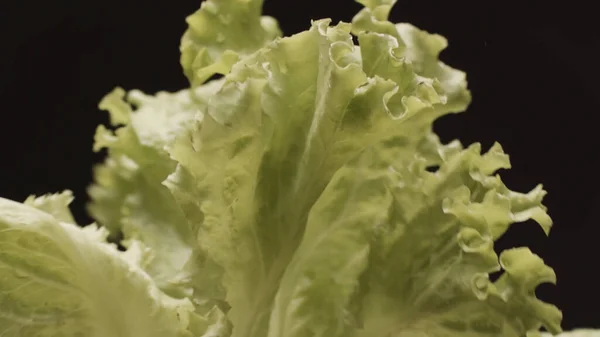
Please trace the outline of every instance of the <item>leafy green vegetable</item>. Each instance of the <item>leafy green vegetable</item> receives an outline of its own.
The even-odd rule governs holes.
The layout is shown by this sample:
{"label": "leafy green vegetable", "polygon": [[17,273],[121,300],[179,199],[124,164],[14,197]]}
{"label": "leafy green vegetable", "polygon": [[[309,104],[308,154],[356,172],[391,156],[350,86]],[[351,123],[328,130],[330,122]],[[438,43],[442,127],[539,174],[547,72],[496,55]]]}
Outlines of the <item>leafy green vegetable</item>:
{"label": "leafy green vegetable", "polygon": [[[95,182],[90,188],[89,212],[101,226],[77,227],[67,207],[73,197],[69,192],[28,199],[22,204],[0,198],[0,336],[160,336],[247,337],[486,336],[519,337],[561,332],[561,311],[535,297],[538,284],[556,282],[555,272],[525,246],[495,253],[493,243],[515,223],[534,219],[547,234],[553,224],[542,203],[545,192],[540,185],[528,193],[513,192],[495,172],[511,166],[499,143],[483,154],[478,143],[464,148],[458,140],[443,145],[433,130],[433,122],[444,115],[465,111],[470,101],[465,74],[438,61],[447,41],[408,24],[392,24],[387,18],[395,0],[358,1],[365,6],[350,23],[331,24],[329,19],[314,21],[308,31],[282,38],[275,19],[261,16],[262,1],[207,0],[190,18],[181,45],[181,64],[191,86],[179,92],[150,95],[118,88],[104,98],[99,107],[110,112],[111,128],[98,127],[93,150],[107,149],[107,159],[95,169]],[[596,331],[576,330],[572,337],[592,336]],[[127,248],[122,252],[106,241],[109,237]],[[490,274],[502,271],[500,278],[492,282]],[[222,79],[206,81],[215,74],[225,75]]]}
{"label": "leafy green vegetable", "polygon": [[189,316],[194,307],[187,299],[175,300],[160,292],[150,277],[134,264],[126,254],[122,254],[104,241],[107,232],[92,225],[81,229],[72,224],[63,222],[50,214],[69,214],[66,203],[58,202],[69,200],[61,195],[33,201],[33,207],[0,198],[0,304],[0,330],[3,336],[192,336],[188,329]]}
{"label": "leafy green vegetable", "polygon": [[192,85],[199,85],[215,74],[226,74],[236,62],[246,55],[251,53],[262,47],[267,43],[280,36],[281,32],[275,19],[267,16],[261,16],[261,9],[263,0],[206,0],[198,11],[186,19],[189,27],[183,36],[181,43],[181,64],[185,73]]}
{"label": "leafy green vegetable", "polygon": [[[109,158],[95,170],[96,183],[88,189],[93,202],[89,206],[90,214],[116,236],[121,229],[127,240],[123,243],[127,246],[134,244],[143,246],[143,255],[141,265],[163,291],[178,297],[189,294],[189,287],[186,283],[187,275],[183,267],[190,257],[194,244],[188,222],[168,191],[161,183],[174,169],[176,165],[169,157],[167,149],[178,135],[203,117],[202,111],[208,99],[217,89],[219,82],[214,82],[209,85],[193,90],[184,90],[174,94],[160,93],[155,97],[145,95],[137,90],[128,94],[128,102],[123,101],[125,93],[122,89],[116,89],[102,100],[100,107],[110,112],[112,124],[120,127],[114,132],[100,126],[96,133],[94,149],[108,148]],[[138,107],[135,113],[129,103]]]}

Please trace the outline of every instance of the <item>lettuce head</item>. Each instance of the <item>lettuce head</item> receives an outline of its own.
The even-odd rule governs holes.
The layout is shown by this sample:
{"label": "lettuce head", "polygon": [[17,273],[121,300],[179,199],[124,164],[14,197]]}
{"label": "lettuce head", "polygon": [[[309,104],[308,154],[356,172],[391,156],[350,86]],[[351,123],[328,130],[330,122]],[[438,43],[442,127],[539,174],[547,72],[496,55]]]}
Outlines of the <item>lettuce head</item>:
{"label": "lettuce head", "polygon": [[[328,19],[313,21],[306,31],[284,38],[275,19],[261,15],[262,0],[208,0],[186,20],[189,26],[181,41],[181,66],[191,85],[178,92],[152,95],[116,88],[101,101],[100,108],[109,111],[111,124],[97,127],[94,150],[107,149],[107,159],[95,168],[95,180],[89,189],[89,212],[98,224],[77,227],[68,207],[73,197],[69,191],[29,198],[23,203],[0,199],[0,336],[129,337],[375,337],[425,336],[505,337],[544,336],[561,332],[561,310],[535,297],[536,286],[557,281],[555,272],[525,246],[496,252],[493,244],[514,224],[533,219],[547,234],[553,224],[542,202],[546,193],[540,185],[526,193],[511,191],[496,172],[511,166],[499,143],[483,152],[480,144],[442,143],[431,127],[439,117],[464,111],[471,100],[464,73],[441,62],[438,55],[447,45],[446,39],[406,23],[394,24],[387,19],[395,0],[359,0],[364,7],[351,21],[334,24]],[[599,336],[594,330],[576,330],[564,336],[580,337]]]}

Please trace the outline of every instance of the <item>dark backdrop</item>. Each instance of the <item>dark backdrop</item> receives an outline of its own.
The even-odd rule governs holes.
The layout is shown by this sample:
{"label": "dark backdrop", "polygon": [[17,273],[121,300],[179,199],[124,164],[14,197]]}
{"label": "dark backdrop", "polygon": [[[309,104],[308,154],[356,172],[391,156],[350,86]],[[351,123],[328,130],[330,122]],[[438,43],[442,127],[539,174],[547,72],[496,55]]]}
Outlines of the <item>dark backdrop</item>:
{"label": "dark backdrop", "polygon": [[[600,203],[598,192],[600,179],[594,163],[598,147],[596,117],[599,110],[598,79],[600,75],[600,38],[592,1],[560,1],[542,6],[530,1],[493,1],[401,0],[392,13],[393,21],[409,21],[421,28],[444,35],[450,40],[450,47],[441,55],[444,61],[467,72],[474,99],[467,113],[446,117],[435,126],[445,141],[458,136],[465,144],[480,140],[486,148],[496,139],[510,153],[514,169],[503,174],[507,185],[525,192],[541,181],[549,191],[546,203],[556,223],[549,240],[533,225],[516,226],[499,244],[504,247],[527,243],[555,269],[560,277],[558,287],[542,286],[538,295],[559,305],[565,312],[564,327],[587,326],[600,328],[600,279],[596,274],[600,265],[597,213]],[[81,223],[90,222],[82,207],[86,201],[85,187],[91,182],[91,165],[102,158],[91,151],[92,139],[96,125],[107,122],[107,115],[96,108],[98,100],[117,84],[127,89],[138,88],[151,93],[160,90],[177,90],[187,85],[178,63],[178,40],[185,27],[184,17],[198,8],[200,0],[147,1],[135,0],[70,1],[65,0],[20,2],[3,1],[0,7],[0,109],[2,116],[0,135],[0,196],[21,200],[31,193],[57,192],[67,187],[75,192],[74,214]],[[287,35],[309,28],[310,19],[328,17],[349,21],[360,6],[350,0],[309,0],[297,1],[267,0],[265,12],[278,18]]]}

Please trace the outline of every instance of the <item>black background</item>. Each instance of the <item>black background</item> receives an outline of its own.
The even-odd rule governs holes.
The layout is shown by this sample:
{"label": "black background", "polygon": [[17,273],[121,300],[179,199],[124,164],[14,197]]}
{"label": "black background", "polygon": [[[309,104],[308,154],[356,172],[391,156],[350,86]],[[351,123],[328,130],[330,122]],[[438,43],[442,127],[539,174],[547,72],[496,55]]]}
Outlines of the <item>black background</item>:
{"label": "black background", "polygon": [[[529,190],[540,181],[549,191],[546,202],[555,221],[553,232],[548,240],[533,224],[518,225],[499,243],[502,248],[527,243],[555,269],[559,277],[558,287],[543,286],[537,291],[541,297],[559,305],[565,314],[564,327],[600,327],[600,279],[597,275],[600,239],[596,216],[600,201],[597,191],[600,179],[595,164],[598,145],[596,119],[600,103],[598,80],[600,73],[600,42],[593,2],[571,1],[540,4],[534,2],[401,0],[392,12],[393,21],[410,22],[423,29],[447,36],[451,45],[442,55],[443,61],[466,71],[474,99],[467,113],[446,117],[435,125],[444,140],[459,138],[466,144],[479,141],[487,148],[497,139],[511,156],[514,168],[503,175],[508,186],[521,191]],[[160,90],[179,90],[187,85],[178,62],[180,36],[186,27],[184,18],[199,7],[199,0],[148,1],[136,0],[2,2],[0,9],[0,147],[0,196],[22,201],[31,193],[57,192],[65,188],[73,190],[77,198],[73,206],[76,218],[83,224],[91,221],[84,213],[85,189],[91,180],[91,166],[102,158],[91,151],[93,134],[97,124],[107,122],[107,115],[96,108],[99,99],[117,85],[150,93]],[[278,18],[286,35],[308,29],[311,19],[330,17],[335,21],[349,21],[361,6],[349,0],[340,1],[312,0],[294,1],[266,0],[265,12]]]}

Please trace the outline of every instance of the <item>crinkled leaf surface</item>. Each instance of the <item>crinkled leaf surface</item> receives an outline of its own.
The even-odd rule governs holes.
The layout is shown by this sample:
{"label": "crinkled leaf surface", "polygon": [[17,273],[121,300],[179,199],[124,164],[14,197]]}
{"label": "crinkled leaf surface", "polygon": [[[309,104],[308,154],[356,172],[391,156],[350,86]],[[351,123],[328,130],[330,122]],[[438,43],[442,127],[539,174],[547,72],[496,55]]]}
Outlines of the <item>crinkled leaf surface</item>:
{"label": "crinkled leaf surface", "polygon": [[214,74],[227,74],[233,65],[244,56],[252,53],[277,37],[281,35],[277,21],[271,17],[261,15],[261,11],[263,0],[208,0],[203,2],[200,9],[186,19],[189,27],[181,39],[181,64],[185,74],[194,86],[202,84]]}
{"label": "crinkled leaf surface", "polygon": [[60,221],[49,214],[25,205],[0,198],[0,331],[0,335],[8,337],[25,336],[86,336],[95,337],[118,336],[192,336],[187,332],[188,316],[193,307],[188,300],[175,300],[161,293],[147,274],[134,264],[121,257],[115,247],[103,242],[105,235],[92,225],[82,229],[74,225]]}
{"label": "crinkled leaf surface", "polygon": [[[108,233],[92,226],[76,229],[67,206],[72,197],[69,192],[26,200],[27,205],[0,201],[0,244],[8,248],[0,252],[0,327],[7,336],[76,336],[81,330],[88,336],[316,337],[419,336],[519,337],[539,335],[540,328],[560,333],[561,311],[535,297],[535,289],[541,282],[555,283],[555,273],[524,246],[496,253],[493,244],[514,223],[535,220],[547,234],[552,224],[542,203],[545,192],[540,185],[525,195],[508,189],[495,171],[510,168],[508,157],[497,144],[483,155],[479,143],[464,148],[457,140],[444,145],[433,131],[433,122],[444,115],[464,111],[471,100],[464,73],[442,63],[438,57],[448,42],[441,36],[422,31],[411,25],[390,23],[387,18],[396,0],[360,0],[364,7],[351,22],[332,25],[329,19],[314,21],[309,30],[282,39],[275,20],[261,15],[262,0],[207,0],[187,21],[189,27],[181,40],[181,64],[192,88],[153,96],[116,89],[101,102],[101,108],[109,111],[113,130],[98,127],[94,150],[108,149],[107,161],[96,168],[89,212],[115,237],[122,232],[127,252],[118,252],[104,241]],[[226,75],[220,80],[205,82],[215,74]],[[490,273],[501,272],[499,279],[490,281]]]}
{"label": "crinkled leaf surface", "polygon": [[40,197],[30,196],[25,200],[24,204],[31,206],[50,214],[60,221],[70,223],[75,223],[75,221],[68,206],[74,199],[72,192],[69,189],[60,193],[52,194],[48,194]]}
{"label": "crinkled leaf surface", "polygon": [[[437,57],[447,43],[440,36],[428,34],[408,25],[394,25],[386,21],[389,4],[375,4],[358,15],[353,24],[330,26],[328,20],[315,21],[309,31],[274,41],[233,65],[220,90],[210,99],[203,123],[181,137],[172,148],[171,156],[180,164],[165,182],[186,214],[198,240],[195,286],[200,290],[222,277],[224,288],[220,300],[226,302],[234,336],[361,336],[406,334],[520,336],[543,325],[557,332],[561,312],[529,295],[539,282],[552,282],[555,274],[536,256],[524,248],[502,253],[499,262],[492,244],[513,222],[534,218],[548,231],[551,222],[541,204],[542,188],[525,195],[509,191],[492,173],[509,162],[498,146],[482,157],[477,146],[464,150],[457,141],[443,146],[432,130],[434,120],[445,114],[464,110],[470,99],[463,73],[440,63]],[[488,275],[503,266],[506,275],[495,283],[488,282]],[[439,173],[429,173],[425,167],[441,165]],[[353,44],[350,31],[357,33],[360,47]],[[471,309],[479,314],[464,317]],[[368,156],[371,151],[384,154]]]}
{"label": "crinkled leaf surface", "polygon": [[[123,232],[126,246],[131,246],[135,240],[142,251],[139,263],[153,278],[160,288],[175,296],[183,296],[188,293],[186,263],[191,256],[190,231],[187,221],[171,195],[161,183],[175,167],[175,163],[169,158],[167,150],[179,133],[203,119],[202,110],[208,96],[214,92],[217,82],[192,91],[186,90],[175,93],[162,92],[150,97],[136,90],[128,94],[128,102],[122,100],[125,94],[122,89],[116,89],[101,102],[100,107],[109,111],[113,125],[119,127],[113,132],[100,125],[96,135],[95,149],[108,148],[108,159],[95,169],[95,183],[89,190],[92,201],[88,207],[92,216],[115,235],[119,230]],[[136,105],[135,112],[129,103]]]}
{"label": "crinkled leaf surface", "polygon": [[[509,163],[498,145],[481,157],[478,144],[447,157],[436,173],[427,172],[425,160],[406,161],[387,156],[388,149],[366,152],[355,161],[339,170],[310,213],[304,238],[285,273],[271,318],[270,336],[383,336],[391,335],[464,336],[522,336],[527,332],[543,326],[553,332],[559,331],[561,315],[558,309],[535,298],[533,291],[539,283],[555,281],[555,273],[525,247],[504,251],[498,260],[492,242],[505,232],[510,224],[533,218],[547,231],[551,222],[540,202],[545,192],[539,187],[527,194],[520,194],[508,190],[497,177],[487,175]],[[501,266],[505,273],[495,282],[489,282],[489,273],[499,271]]]}

